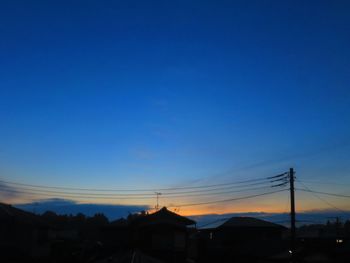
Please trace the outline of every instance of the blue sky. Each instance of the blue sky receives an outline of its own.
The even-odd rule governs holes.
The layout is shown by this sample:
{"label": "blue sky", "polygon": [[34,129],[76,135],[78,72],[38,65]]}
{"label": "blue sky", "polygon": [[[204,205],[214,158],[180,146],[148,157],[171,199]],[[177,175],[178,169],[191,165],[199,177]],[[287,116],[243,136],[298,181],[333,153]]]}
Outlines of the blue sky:
{"label": "blue sky", "polygon": [[[1,178],[26,183],[80,187],[148,187],[182,185],[201,183],[224,182],[237,179],[273,175],[295,166],[299,176],[306,179],[350,184],[349,174],[350,132],[350,32],[349,3],[345,1],[240,1],[110,1],[1,1],[0,8],[0,166]],[[346,191],[329,185],[316,185],[322,190]],[[336,203],[346,209],[344,201],[336,199]]]}

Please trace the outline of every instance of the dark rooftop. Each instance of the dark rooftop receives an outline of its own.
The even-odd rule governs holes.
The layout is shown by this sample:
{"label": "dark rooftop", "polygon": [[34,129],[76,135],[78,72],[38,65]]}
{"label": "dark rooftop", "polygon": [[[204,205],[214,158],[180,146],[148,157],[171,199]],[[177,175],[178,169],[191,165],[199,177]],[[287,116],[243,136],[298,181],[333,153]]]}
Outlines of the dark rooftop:
{"label": "dark rooftop", "polygon": [[179,215],[175,213],[170,211],[165,207],[163,207],[163,208],[156,212],[136,219],[136,223],[142,225],[163,224],[182,226],[192,225],[196,223],[196,222],[188,218]]}
{"label": "dark rooftop", "polygon": [[5,221],[11,221],[15,220],[19,223],[35,225],[40,226],[47,226],[47,224],[41,220],[38,216],[32,213],[24,211],[7,204],[0,203],[0,220]]}
{"label": "dark rooftop", "polygon": [[278,224],[255,218],[249,217],[232,217],[219,227],[259,227],[278,228],[284,228],[284,227]]}

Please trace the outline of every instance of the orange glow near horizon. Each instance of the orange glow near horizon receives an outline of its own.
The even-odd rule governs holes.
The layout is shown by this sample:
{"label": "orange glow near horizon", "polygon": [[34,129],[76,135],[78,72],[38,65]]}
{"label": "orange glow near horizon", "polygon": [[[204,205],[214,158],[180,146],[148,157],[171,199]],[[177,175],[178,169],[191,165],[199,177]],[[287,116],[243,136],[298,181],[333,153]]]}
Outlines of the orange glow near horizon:
{"label": "orange glow near horizon", "polygon": [[[238,202],[220,203],[207,205],[175,207],[170,202],[166,202],[165,198],[159,202],[161,207],[165,206],[171,211],[183,216],[187,216],[211,214],[243,213],[255,212],[276,213],[289,213],[290,207],[288,193],[287,192],[261,199],[256,199],[242,200]],[[91,199],[91,201],[74,200],[77,204],[124,205],[141,205],[139,206],[149,205],[148,213],[152,213],[155,212],[153,200],[145,204],[144,200],[125,200],[118,202],[116,200],[106,199],[98,200]],[[310,198],[307,195],[301,194],[297,196],[296,205],[296,209],[300,212],[322,210],[329,209],[329,206],[327,206],[319,200]],[[9,198],[2,200],[6,203],[13,204],[34,203],[36,202],[40,203],[41,198],[30,198],[30,199],[18,197]],[[349,204],[344,200],[334,199],[333,203],[345,210],[350,210]],[[185,204],[194,202],[195,201],[190,199],[181,201]]]}

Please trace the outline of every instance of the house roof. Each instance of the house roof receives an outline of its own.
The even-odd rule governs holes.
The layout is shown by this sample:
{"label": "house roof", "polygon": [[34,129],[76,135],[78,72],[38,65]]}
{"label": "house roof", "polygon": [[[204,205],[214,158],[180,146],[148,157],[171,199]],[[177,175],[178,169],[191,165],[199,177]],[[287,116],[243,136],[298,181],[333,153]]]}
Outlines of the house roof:
{"label": "house roof", "polygon": [[164,262],[154,258],[143,253],[138,250],[133,250],[135,251],[129,251],[125,253],[113,255],[113,256],[100,260],[94,262],[98,263],[128,263],[132,262],[139,263],[162,263]]}
{"label": "house roof", "polygon": [[196,223],[196,222],[188,218],[179,215],[175,213],[170,211],[165,207],[156,212],[142,217],[137,218],[135,221],[138,224],[143,225],[164,224],[182,226],[192,225]]}
{"label": "house roof", "polygon": [[47,226],[39,217],[34,214],[22,210],[14,207],[10,205],[2,203],[0,203],[0,220],[5,221],[11,221],[15,220],[19,223],[35,225],[40,226]]}
{"label": "house roof", "polygon": [[255,218],[249,217],[232,217],[220,226],[220,228],[223,227],[257,227],[262,228],[260,227],[275,228],[284,228],[283,226],[270,222],[263,220]]}

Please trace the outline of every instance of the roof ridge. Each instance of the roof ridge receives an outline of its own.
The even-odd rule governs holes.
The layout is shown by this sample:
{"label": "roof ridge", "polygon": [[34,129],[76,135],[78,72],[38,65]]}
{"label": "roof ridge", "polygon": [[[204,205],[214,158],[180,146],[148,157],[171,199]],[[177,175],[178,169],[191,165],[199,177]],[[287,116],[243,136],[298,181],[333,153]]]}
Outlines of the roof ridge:
{"label": "roof ridge", "polygon": [[12,214],[6,206],[8,206],[10,205],[2,204],[0,206],[5,212],[6,213],[10,216],[13,216],[13,212]]}

